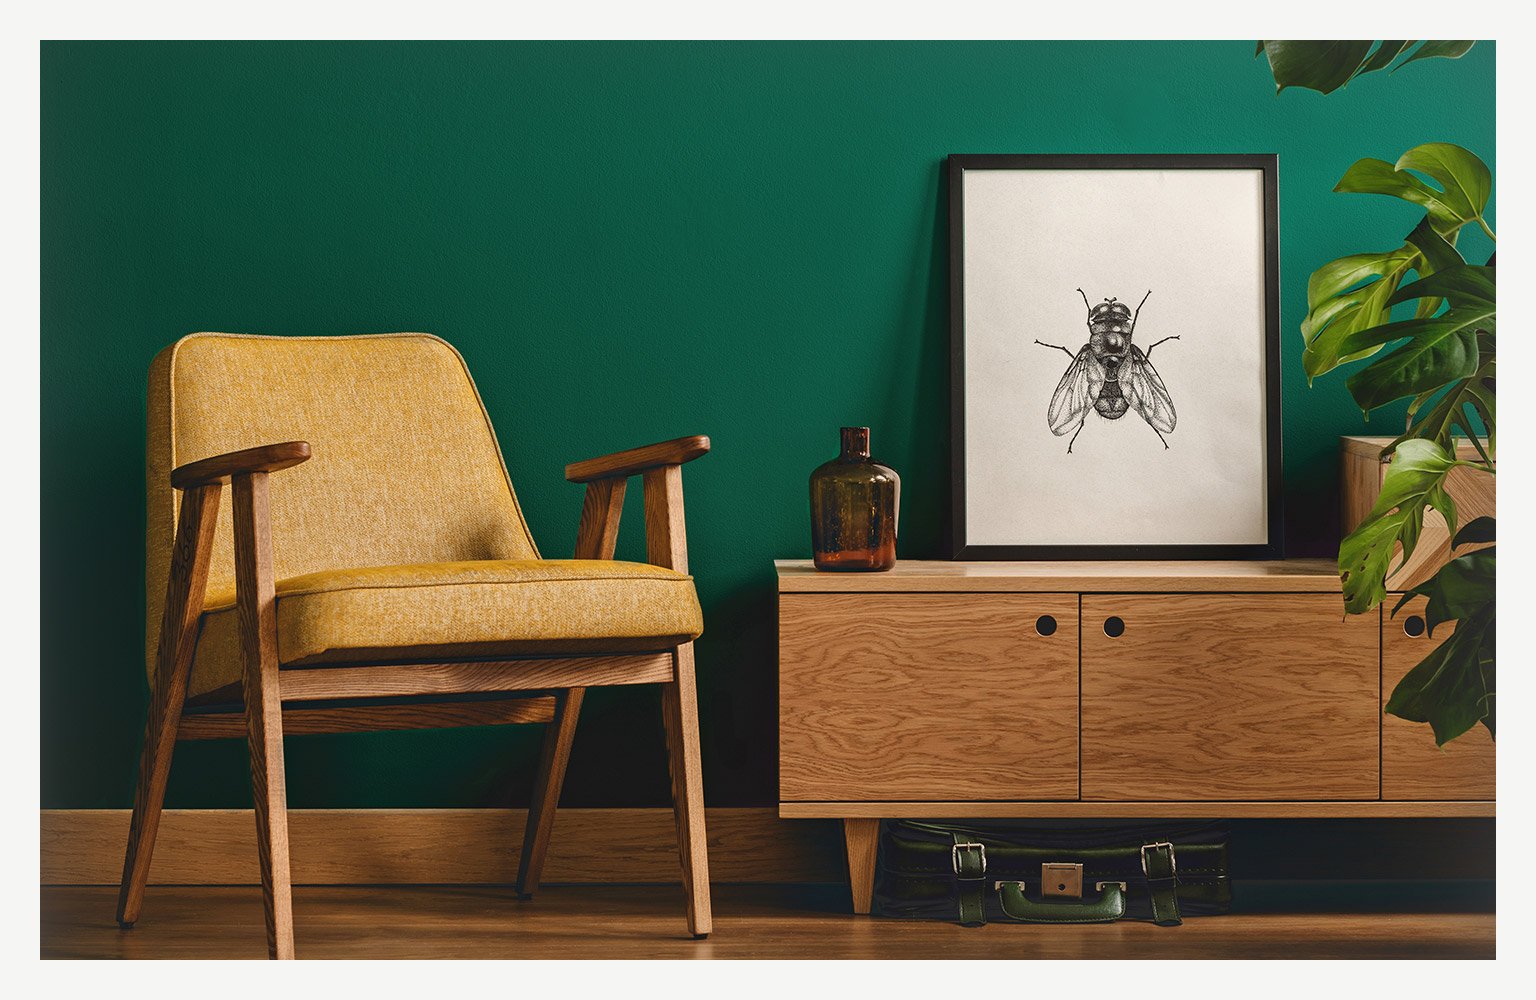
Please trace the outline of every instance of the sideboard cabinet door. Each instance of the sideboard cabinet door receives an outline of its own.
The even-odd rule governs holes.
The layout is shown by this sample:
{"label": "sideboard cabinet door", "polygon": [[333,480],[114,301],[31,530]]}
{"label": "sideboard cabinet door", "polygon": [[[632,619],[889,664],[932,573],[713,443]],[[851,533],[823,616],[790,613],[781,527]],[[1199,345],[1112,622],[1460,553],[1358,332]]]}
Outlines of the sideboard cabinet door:
{"label": "sideboard cabinet door", "polygon": [[[1382,721],[1382,798],[1389,800],[1493,800],[1495,796],[1495,741],[1481,724],[1442,747],[1437,747],[1430,726],[1383,714]],[[1455,622],[1439,624],[1433,637],[1424,632],[1424,598],[1416,598],[1391,617],[1382,616],[1382,695],[1383,707],[1400,680],[1455,630]],[[1385,608],[1395,606],[1398,595],[1389,595]]]}
{"label": "sideboard cabinet door", "polygon": [[1346,616],[1337,595],[1282,594],[1120,595],[1101,594],[1082,596],[1082,795],[1090,800],[1359,800],[1379,798],[1380,712],[1378,615]]}
{"label": "sideboard cabinet door", "polygon": [[1078,596],[1074,594],[828,594],[780,595],[780,784],[782,801],[1073,800],[1078,796]]}

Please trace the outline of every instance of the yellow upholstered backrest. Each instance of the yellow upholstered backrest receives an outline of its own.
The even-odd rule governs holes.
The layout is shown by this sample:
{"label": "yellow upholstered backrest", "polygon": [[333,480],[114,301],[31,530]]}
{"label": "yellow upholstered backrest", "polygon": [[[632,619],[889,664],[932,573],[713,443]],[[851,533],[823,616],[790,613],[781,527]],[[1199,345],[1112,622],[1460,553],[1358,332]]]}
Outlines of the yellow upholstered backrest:
{"label": "yellow upholstered backrest", "polygon": [[[325,570],[466,560],[539,558],[509,481],[491,424],[461,356],[443,340],[423,333],[340,337],[284,337],[194,333],[163,350],[151,364],[148,395],[147,660],[152,676],[180,496],[168,485],[171,469],[192,461],[255,446],[291,440],[309,441],[314,457],[294,468],[273,474],[270,495],[275,572],[278,579]],[[224,489],[208,588],[210,602],[228,602],[234,591],[231,490]]]}

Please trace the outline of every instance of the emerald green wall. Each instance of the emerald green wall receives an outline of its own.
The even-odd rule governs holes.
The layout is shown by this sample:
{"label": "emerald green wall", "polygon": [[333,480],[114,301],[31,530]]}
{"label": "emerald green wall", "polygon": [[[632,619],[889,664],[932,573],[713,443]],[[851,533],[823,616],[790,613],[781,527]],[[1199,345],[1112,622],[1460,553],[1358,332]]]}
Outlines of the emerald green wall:
{"label": "emerald green wall", "polygon": [[[1393,157],[1422,140],[1453,140],[1494,161],[1494,46],[1364,79],[1329,97],[1294,90],[1278,97],[1250,42],[1221,43],[787,44],[47,44],[42,45],[42,805],[52,807],[128,806],[147,692],[141,667],[145,370],[159,347],[192,330],[318,335],[419,329],[444,335],[465,354],[490,410],[529,521],[546,554],[570,554],[581,493],[560,476],[566,461],[683,433],[709,433],[716,449],[686,473],[691,556],[709,628],[698,646],[707,792],[712,805],[776,801],[775,557],[808,556],[806,475],[834,452],[839,424],[870,424],[876,454],[904,476],[903,556],[940,556],[948,487],[947,288],[941,165],[947,152],[1279,152],[1287,524],[1291,555],[1325,554],[1335,536],[1335,436],[1366,429],[1336,376],[1308,390],[1298,361],[1307,274],[1328,258],[1393,245],[1417,220],[1391,199],[1330,194],[1335,179],[1359,156]],[[521,803],[526,797],[537,732],[511,729],[298,738],[289,745],[290,802],[296,806],[465,806]],[[578,733],[567,804],[661,804],[667,799],[657,700],[643,691],[593,693]],[[168,800],[178,806],[247,804],[243,747],[229,742],[179,748]],[[632,532],[620,555],[642,552]]]}

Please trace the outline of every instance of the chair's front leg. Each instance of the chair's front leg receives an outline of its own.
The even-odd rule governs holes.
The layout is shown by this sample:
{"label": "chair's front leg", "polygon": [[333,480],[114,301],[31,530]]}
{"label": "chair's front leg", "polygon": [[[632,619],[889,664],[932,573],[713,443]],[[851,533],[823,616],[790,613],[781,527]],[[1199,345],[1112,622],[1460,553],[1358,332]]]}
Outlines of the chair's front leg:
{"label": "chair's front leg", "polygon": [[[673,681],[663,686],[663,714],[669,752],[670,773],[689,929],[696,938],[710,934],[712,923],[693,648],[691,641],[676,648],[674,656],[675,672]],[[648,562],[688,573],[681,471],[681,466],[673,465],[644,472],[644,493]]]}
{"label": "chair's front leg", "polygon": [[119,925],[129,929],[138,918],[144,896],[174,748],[196,644],[197,624],[202,611],[219,508],[220,483],[188,490],[182,499],[157,652],[155,679],[147,721],[117,911]]}
{"label": "chair's front leg", "polygon": [[688,928],[693,937],[702,938],[711,932],[712,924],[705,816],[692,642],[677,647],[675,654],[676,675],[673,681],[663,686],[663,715],[668,745],[672,792],[684,891],[686,895]]}
{"label": "chair's front leg", "polygon": [[269,956],[278,959],[295,958],[291,883],[287,821],[274,575],[268,504],[268,473],[257,472],[233,476],[234,530],[238,614],[240,622],[244,696]]}
{"label": "chair's front leg", "polygon": [[555,816],[585,689],[572,687],[558,695],[555,716],[548,725],[527,819],[515,890],[522,899],[530,899],[539,887]]}
{"label": "chair's front leg", "polygon": [[688,568],[681,467],[675,465],[646,471],[643,478],[647,562],[687,574]]}

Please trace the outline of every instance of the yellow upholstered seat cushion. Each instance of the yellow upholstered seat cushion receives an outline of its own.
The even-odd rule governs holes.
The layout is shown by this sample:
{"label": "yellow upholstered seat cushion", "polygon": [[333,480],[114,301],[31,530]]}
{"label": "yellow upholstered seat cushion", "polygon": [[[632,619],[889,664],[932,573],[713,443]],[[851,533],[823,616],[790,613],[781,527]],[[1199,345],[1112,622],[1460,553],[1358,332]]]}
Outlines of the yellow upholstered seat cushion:
{"label": "yellow upholstered seat cushion", "polygon": [[[653,565],[607,560],[524,560],[467,561],[320,571],[280,580],[276,585],[279,657],[283,665],[374,662],[593,652],[624,652],[666,649],[702,634],[702,615],[691,576]],[[210,594],[210,610],[204,613],[193,670],[194,691],[204,692],[240,682],[239,627],[233,592]]]}

